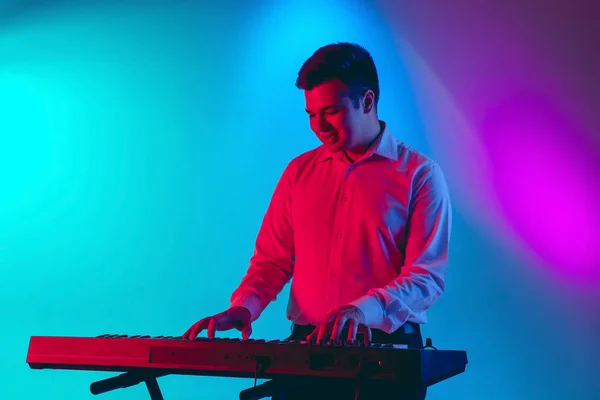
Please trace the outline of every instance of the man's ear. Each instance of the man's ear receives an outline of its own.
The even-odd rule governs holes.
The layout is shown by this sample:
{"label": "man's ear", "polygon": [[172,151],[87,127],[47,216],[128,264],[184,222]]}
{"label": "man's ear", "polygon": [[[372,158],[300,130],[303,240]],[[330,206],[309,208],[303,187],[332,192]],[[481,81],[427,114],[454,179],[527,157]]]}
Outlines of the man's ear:
{"label": "man's ear", "polygon": [[373,109],[374,105],[374,95],[373,91],[369,90],[368,90],[363,97],[363,105],[364,113],[368,113]]}

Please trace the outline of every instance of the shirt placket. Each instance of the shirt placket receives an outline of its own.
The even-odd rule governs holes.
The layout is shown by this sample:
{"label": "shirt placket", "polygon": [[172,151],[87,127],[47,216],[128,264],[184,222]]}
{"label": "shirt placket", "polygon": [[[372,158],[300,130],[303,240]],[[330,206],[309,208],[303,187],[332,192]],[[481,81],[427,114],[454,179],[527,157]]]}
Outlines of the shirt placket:
{"label": "shirt placket", "polygon": [[349,166],[346,170],[342,180],[337,201],[334,223],[333,235],[331,245],[327,283],[327,300],[328,304],[332,304],[337,303],[339,296],[340,275],[343,269],[343,260],[345,238],[347,234],[350,196],[350,189],[352,185],[354,166]]}

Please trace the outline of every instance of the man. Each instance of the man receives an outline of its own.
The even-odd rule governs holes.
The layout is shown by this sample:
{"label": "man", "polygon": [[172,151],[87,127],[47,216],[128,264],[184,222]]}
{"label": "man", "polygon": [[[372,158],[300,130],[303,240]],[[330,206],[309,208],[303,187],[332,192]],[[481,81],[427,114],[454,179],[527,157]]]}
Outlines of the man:
{"label": "man", "polygon": [[[210,339],[218,331],[239,329],[244,339],[250,338],[251,324],[291,279],[287,318],[293,322],[291,338],[313,340],[356,340],[361,333],[364,341],[400,343],[419,348],[423,346],[419,325],[427,322],[426,310],[443,294],[451,224],[451,207],[447,186],[439,166],[427,157],[397,140],[377,114],[380,89],[377,71],[371,55],[362,47],[349,43],[338,43],[321,47],[304,63],[298,74],[296,86],[304,91],[306,108],[312,130],[323,144],[293,159],[286,167],[276,186],[257,237],[255,249],[247,272],[232,296],[230,307],[221,313],[201,319],[185,332],[184,337],[192,339],[205,329]],[[307,394],[297,390],[284,398],[317,398],[322,388],[316,392],[312,386]],[[336,393],[333,398],[342,398],[342,386],[328,385]],[[332,398],[330,393],[323,398]]]}

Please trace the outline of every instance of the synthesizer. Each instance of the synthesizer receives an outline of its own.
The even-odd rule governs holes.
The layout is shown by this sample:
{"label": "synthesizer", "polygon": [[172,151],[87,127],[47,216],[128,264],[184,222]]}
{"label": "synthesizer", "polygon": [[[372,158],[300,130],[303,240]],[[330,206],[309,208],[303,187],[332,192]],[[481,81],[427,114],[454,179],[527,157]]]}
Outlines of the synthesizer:
{"label": "synthesizer", "polygon": [[467,352],[460,350],[412,349],[401,346],[386,344],[339,341],[335,343],[311,343],[303,341],[251,339],[247,340],[219,338],[199,338],[191,340],[172,336],[163,336],[106,334],[95,337],[31,336],[26,361],[32,369],[57,369],[122,372],[118,376],[93,383],[90,388],[93,395],[146,382],[152,399],[163,399],[155,379],[161,376],[176,374],[250,378],[259,379],[272,379],[269,383],[311,378],[352,379],[392,381],[404,386],[427,387],[464,372],[467,364]]}

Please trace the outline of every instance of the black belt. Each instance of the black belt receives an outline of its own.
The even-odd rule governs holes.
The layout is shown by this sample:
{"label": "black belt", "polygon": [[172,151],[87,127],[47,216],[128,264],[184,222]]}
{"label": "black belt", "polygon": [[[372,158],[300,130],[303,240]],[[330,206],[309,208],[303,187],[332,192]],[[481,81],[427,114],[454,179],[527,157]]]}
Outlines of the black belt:
{"label": "black belt", "polygon": [[[407,322],[391,334],[378,329],[371,329],[372,335],[372,342],[379,343],[406,344],[410,347],[415,347],[422,348],[423,346],[420,328],[420,325],[412,322]],[[295,340],[302,340],[316,329],[316,327],[311,325],[300,325],[292,323],[290,339]],[[347,337],[347,327],[342,332],[342,338]],[[358,334],[357,340],[362,340],[362,334]]]}

